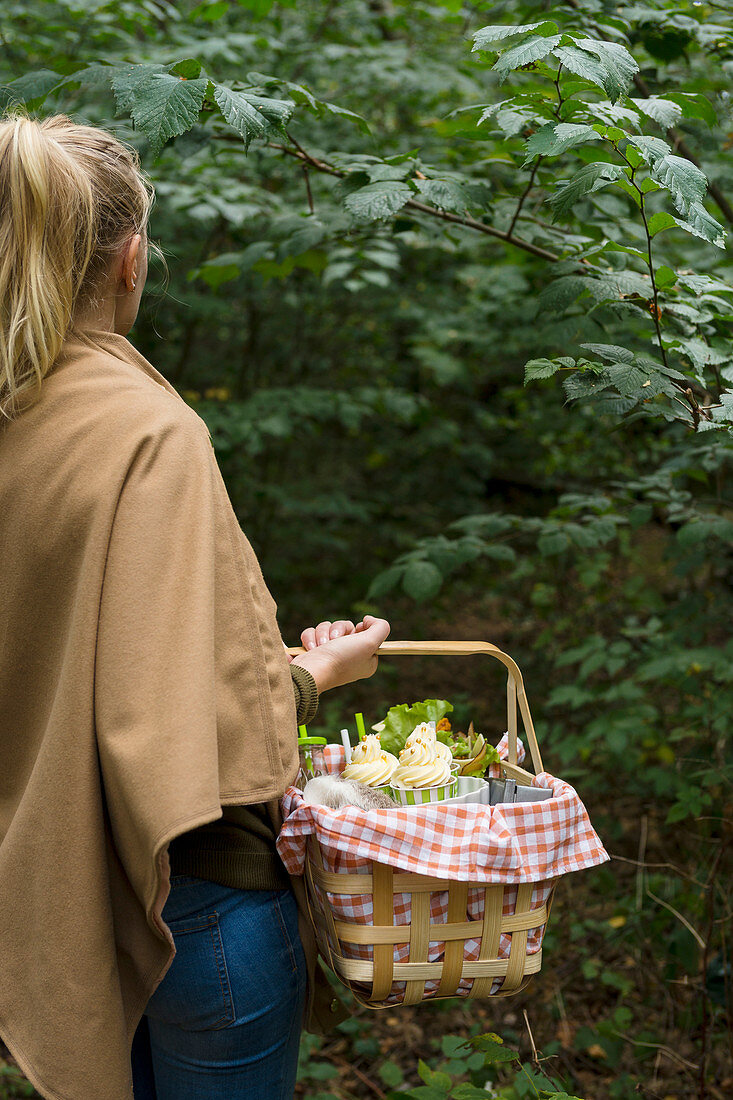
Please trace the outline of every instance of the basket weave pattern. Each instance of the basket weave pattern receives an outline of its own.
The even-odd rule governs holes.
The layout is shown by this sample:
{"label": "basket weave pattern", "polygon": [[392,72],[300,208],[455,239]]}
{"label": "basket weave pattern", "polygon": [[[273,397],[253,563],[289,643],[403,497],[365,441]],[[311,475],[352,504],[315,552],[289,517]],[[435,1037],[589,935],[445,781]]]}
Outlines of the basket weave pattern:
{"label": "basket weave pattern", "polygon": [[306,878],[320,949],[332,967],[362,1003],[382,1007],[448,996],[483,997],[518,992],[541,967],[541,945],[548,917],[555,880],[529,884],[498,884],[482,886],[397,871],[381,863],[365,861],[355,868],[353,862],[335,858],[333,868],[328,869],[315,836],[309,839]]}
{"label": "basket weave pattern", "polygon": [[[279,852],[293,873],[305,872],[306,890],[321,954],[364,1006],[378,1008],[452,996],[475,998],[512,995],[522,989],[541,968],[543,939],[558,874],[604,862],[608,857],[575,791],[545,773],[520,673],[515,661],[487,642],[384,642],[379,652],[399,654],[485,655],[497,660],[507,669],[507,757],[496,767],[500,774],[531,785],[535,776],[518,765],[518,720],[520,716],[535,775],[555,784],[553,799],[482,819],[478,833],[470,831],[471,809],[457,806],[444,821],[430,809],[411,826],[407,807],[395,809],[407,819],[395,818],[394,832],[357,810],[336,821],[329,812],[308,806],[294,811],[278,841]],[[483,867],[481,849],[492,852],[492,863]],[[475,876],[458,873],[467,863],[476,869]],[[419,865],[415,870],[399,868],[405,860]],[[435,874],[418,873],[426,863]]]}

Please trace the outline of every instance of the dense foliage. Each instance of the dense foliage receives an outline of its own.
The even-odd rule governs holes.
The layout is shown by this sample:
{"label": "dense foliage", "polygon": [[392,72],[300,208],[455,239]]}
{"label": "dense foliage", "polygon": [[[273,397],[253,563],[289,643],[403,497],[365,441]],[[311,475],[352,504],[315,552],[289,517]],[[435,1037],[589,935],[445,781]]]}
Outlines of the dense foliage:
{"label": "dense foliage", "polygon": [[[234,505],[278,601],[286,636],[321,618],[370,610],[392,618],[394,636],[487,637],[512,653],[524,669],[548,768],[577,784],[616,862],[561,890],[546,941],[549,970],[523,995],[538,1048],[557,1059],[557,1081],[594,1097],[723,1096],[731,1085],[731,955],[728,901],[733,773],[728,747],[733,699],[731,605],[733,365],[730,261],[733,22],[729,2],[595,0],[464,2],[460,0],[216,0],[194,3],[10,0],[0,11],[0,99],[106,126],[137,146],[158,190],[151,232],[169,256],[170,286],[148,295],[132,338],[208,422]],[[434,664],[387,668],[368,686],[322,701],[321,724],[333,734],[354,700],[380,717],[393,702],[444,695],[491,736],[501,734],[501,713],[474,667],[435,671]],[[317,1042],[303,1062],[308,1097],[366,1096],[417,1083],[415,1065],[386,1061],[376,1090],[342,1075],[318,1086]],[[538,1095],[531,1071],[506,1074],[496,1062],[490,1077],[504,1098]],[[351,1065],[375,1065],[367,1036],[345,1029]],[[509,1001],[485,1021],[529,1053],[524,1023],[501,1027]],[[463,1082],[482,1089],[488,1073],[479,1050],[462,1062]],[[451,1025],[465,1033],[475,1011],[449,1005]],[[439,1088],[426,1066],[423,1089]]]}

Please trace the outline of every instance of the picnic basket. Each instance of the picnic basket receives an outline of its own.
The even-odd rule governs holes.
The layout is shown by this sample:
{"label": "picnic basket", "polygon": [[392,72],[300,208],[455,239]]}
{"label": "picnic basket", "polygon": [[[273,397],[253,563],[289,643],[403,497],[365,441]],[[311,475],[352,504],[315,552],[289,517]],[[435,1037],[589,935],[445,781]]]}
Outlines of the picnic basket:
{"label": "picnic basket", "polygon": [[[460,995],[475,998],[512,995],[523,989],[542,966],[541,946],[556,881],[487,884],[456,881],[401,871],[372,860],[361,874],[328,870],[316,835],[308,837],[305,867],[306,892],[320,952],[333,971],[363,1005],[374,1009]],[[383,642],[380,656],[429,655],[459,656],[484,655],[499,661],[507,668],[507,726],[508,758],[500,763],[502,775],[530,784],[534,776],[517,763],[518,715],[535,774],[544,771],[520,670],[512,658],[490,643],[464,641]],[[352,901],[362,916],[361,920],[343,919]]]}

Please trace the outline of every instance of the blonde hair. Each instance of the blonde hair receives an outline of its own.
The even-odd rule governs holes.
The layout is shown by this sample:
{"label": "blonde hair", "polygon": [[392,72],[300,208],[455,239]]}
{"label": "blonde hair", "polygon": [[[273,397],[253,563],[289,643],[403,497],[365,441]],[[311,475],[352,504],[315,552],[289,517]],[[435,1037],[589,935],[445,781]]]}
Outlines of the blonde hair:
{"label": "blonde hair", "polygon": [[[0,121],[0,413],[9,420],[16,414],[18,399],[35,387],[38,397],[42,381],[57,357],[65,338],[74,330],[74,313],[81,308],[97,308],[96,296],[104,285],[112,258],[136,232],[144,235],[156,192],[141,170],[138,153],[104,130],[74,122],[63,114],[35,120],[21,106],[13,105]],[[159,247],[150,246],[161,257]]]}

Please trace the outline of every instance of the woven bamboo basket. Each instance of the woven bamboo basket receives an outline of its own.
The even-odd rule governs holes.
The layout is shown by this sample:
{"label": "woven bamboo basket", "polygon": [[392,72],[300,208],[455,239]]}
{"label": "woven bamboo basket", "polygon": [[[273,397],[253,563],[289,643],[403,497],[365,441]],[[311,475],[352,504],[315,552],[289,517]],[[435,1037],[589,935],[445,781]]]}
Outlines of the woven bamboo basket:
{"label": "woven bamboo basket", "polygon": [[[511,995],[522,990],[542,966],[541,942],[549,915],[555,882],[492,884],[453,881],[398,871],[387,865],[372,861],[366,874],[329,872],[316,836],[309,837],[305,872],[306,892],[321,954],[334,972],[364,1006],[375,1009],[455,996],[482,998]],[[500,661],[507,669],[507,709],[508,759],[500,764],[503,775],[530,784],[533,775],[517,764],[518,711],[535,774],[544,770],[519,668],[509,656],[487,642],[427,641],[423,642],[384,642],[379,655],[485,655]],[[367,922],[341,919],[352,898],[361,915],[366,910],[371,919]],[[409,923],[400,922],[409,911]]]}

